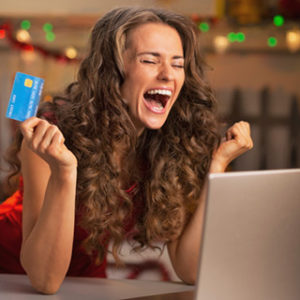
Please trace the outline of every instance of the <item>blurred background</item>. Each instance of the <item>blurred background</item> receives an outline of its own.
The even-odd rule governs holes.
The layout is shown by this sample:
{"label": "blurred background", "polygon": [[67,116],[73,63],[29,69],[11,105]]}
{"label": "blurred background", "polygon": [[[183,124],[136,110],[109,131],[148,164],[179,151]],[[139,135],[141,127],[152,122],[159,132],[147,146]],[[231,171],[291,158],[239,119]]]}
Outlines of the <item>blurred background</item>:
{"label": "blurred background", "polygon": [[[45,82],[42,101],[50,101],[55,94],[62,91],[67,84],[75,80],[80,61],[85,54],[91,28],[96,21],[107,11],[117,6],[132,5],[167,8],[186,15],[194,21],[201,33],[203,56],[210,67],[207,71],[208,79],[219,101],[221,118],[229,125],[236,121],[245,120],[251,123],[255,148],[239,158],[230,166],[230,170],[248,170],[271,169],[300,167],[300,0],[203,0],[199,1],[189,0],[151,0],[145,1],[123,0],[80,0],[24,1],[10,0],[0,5],[0,121],[0,139],[1,169],[6,168],[2,157],[11,141],[16,123],[5,118],[6,110],[15,73],[19,71],[43,78]],[[174,274],[168,275],[163,266],[148,260],[140,271],[153,268],[162,276],[174,278]],[[134,260],[131,277],[140,274]],[[0,181],[2,182],[6,174],[1,170]],[[1,188],[1,199],[5,197]]]}

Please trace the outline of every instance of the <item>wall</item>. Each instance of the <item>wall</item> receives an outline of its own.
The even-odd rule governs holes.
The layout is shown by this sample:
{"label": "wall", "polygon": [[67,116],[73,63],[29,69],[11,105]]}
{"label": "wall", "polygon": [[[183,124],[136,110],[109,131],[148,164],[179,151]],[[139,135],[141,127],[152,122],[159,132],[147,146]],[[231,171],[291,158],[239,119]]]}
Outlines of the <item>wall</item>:
{"label": "wall", "polygon": [[219,89],[223,89],[229,86],[239,86],[240,88],[253,89],[259,89],[266,85],[270,86],[274,89],[283,89],[288,92],[300,95],[300,54],[294,54],[285,53],[279,54],[272,54],[271,50],[269,54],[261,53],[263,54],[238,54],[240,53],[219,55],[210,54],[206,56],[206,62],[214,68],[214,72],[208,72],[212,85]]}
{"label": "wall", "polygon": [[93,14],[103,13],[115,7],[120,6],[136,5],[149,7],[156,6],[161,6],[178,11],[189,14],[197,12],[203,15],[213,15],[215,12],[215,4],[217,0],[203,0],[199,1],[189,0],[181,1],[183,0],[102,0],[98,1],[92,0],[63,0],[41,1],[29,0],[25,1],[11,0],[1,6],[0,14],[8,14],[12,15],[27,14],[33,15],[38,14]]}
{"label": "wall", "polygon": [[[297,162],[291,165],[291,127],[292,100],[297,98],[298,104],[298,129],[296,129],[299,133],[300,127],[300,55],[287,53],[279,55],[262,53],[260,54],[230,54],[218,55],[210,54],[206,56],[206,61],[214,70],[208,72],[209,81],[215,90],[220,104],[220,111],[222,115],[229,115],[233,102],[233,96],[234,89],[239,88],[241,92],[241,97],[240,101],[243,115],[248,116],[250,120],[258,120],[263,118],[261,108],[262,88],[269,87],[270,95],[268,110],[265,118],[269,120],[269,127],[265,131],[258,122],[253,122],[252,127],[252,132],[254,143],[254,148],[246,154],[237,159],[235,168],[241,170],[255,170],[261,168],[261,159],[263,152],[265,156],[265,168],[271,169],[278,168],[300,167],[300,137],[298,133],[297,138]],[[265,142],[262,144],[262,134],[266,135],[264,138]]]}

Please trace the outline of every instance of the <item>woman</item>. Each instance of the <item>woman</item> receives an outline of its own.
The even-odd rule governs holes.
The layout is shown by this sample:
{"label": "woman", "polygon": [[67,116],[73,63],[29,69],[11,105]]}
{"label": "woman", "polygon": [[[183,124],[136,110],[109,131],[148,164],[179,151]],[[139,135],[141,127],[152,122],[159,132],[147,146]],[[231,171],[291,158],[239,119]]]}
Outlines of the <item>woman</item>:
{"label": "woman", "polygon": [[112,240],[112,252],[117,262],[120,262],[118,252],[124,239],[136,240],[135,249],[154,246],[157,241],[167,244],[170,257],[176,273],[184,282],[191,283],[195,281],[202,226],[204,201],[206,192],[205,178],[208,172],[222,172],[233,159],[252,147],[249,125],[244,122],[237,123],[227,131],[227,141],[220,142],[214,97],[204,78],[199,46],[199,34],[191,21],[182,16],[160,9],[120,8],[111,11],[98,21],[92,32],[89,54],[82,62],[77,81],[69,86],[64,97],[56,98],[52,105],[40,109],[39,118],[33,117],[20,124],[22,135],[16,147],[19,159],[14,165],[24,182],[24,192],[19,190],[16,203],[23,208],[23,233],[20,257],[22,266],[36,289],[44,293],[55,293],[59,288],[66,274],[82,276],[105,276],[105,257],[108,241]]}

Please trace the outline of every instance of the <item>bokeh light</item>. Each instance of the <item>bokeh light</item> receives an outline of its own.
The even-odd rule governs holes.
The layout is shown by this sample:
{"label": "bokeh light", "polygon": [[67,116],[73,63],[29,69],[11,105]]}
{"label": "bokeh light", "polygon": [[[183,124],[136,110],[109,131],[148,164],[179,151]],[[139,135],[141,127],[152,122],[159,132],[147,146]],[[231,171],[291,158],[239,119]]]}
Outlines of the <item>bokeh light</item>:
{"label": "bokeh light", "polygon": [[274,37],[269,37],[268,40],[268,46],[271,47],[275,47],[277,44],[277,39]]}
{"label": "bokeh light", "polygon": [[236,35],[236,40],[239,42],[244,42],[245,40],[245,34],[242,32],[238,32]]}
{"label": "bokeh light", "polygon": [[278,27],[282,26],[283,25],[285,20],[284,21],[284,17],[280,15],[276,15],[275,17],[274,15],[273,21],[274,25]]}
{"label": "bokeh light", "polygon": [[49,42],[53,42],[54,41],[56,37],[54,33],[52,32],[47,32],[46,35],[46,40]]}
{"label": "bokeh light", "polygon": [[47,33],[52,31],[53,29],[53,25],[50,23],[45,23],[43,26],[43,30]]}
{"label": "bokeh light", "polygon": [[210,28],[209,24],[206,22],[201,22],[198,27],[199,27],[199,29],[203,32],[208,32]]}
{"label": "bokeh light", "polygon": [[65,54],[69,59],[73,59],[77,57],[77,51],[74,47],[70,46],[71,47],[67,47],[65,50]]}
{"label": "bokeh light", "polygon": [[29,30],[31,26],[31,22],[28,20],[23,20],[21,23],[21,28],[25,30]]}

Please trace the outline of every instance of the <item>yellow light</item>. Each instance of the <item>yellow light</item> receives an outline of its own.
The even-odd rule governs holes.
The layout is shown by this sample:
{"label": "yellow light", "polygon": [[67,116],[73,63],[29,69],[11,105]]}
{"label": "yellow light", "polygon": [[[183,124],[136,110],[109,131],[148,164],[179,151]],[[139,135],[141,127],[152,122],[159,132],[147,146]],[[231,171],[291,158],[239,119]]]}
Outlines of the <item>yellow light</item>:
{"label": "yellow light", "polygon": [[73,59],[77,57],[77,50],[73,47],[67,47],[65,50],[65,54],[69,59]]}
{"label": "yellow light", "polygon": [[229,45],[229,41],[228,41],[227,37],[223,36],[216,36],[213,41],[216,52],[221,54],[224,53],[227,49]]}
{"label": "yellow light", "polygon": [[16,34],[16,38],[19,42],[23,42],[25,43],[31,41],[31,37],[28,31],[23,29],[19,29],[21,30],[18,30]]}
{"label": "yellow light", "polygon": [[43,99],[44,102],[52,102],[53,101],[53,97],[51,95],[47,94],[46,94]]}
{"label": "yellow light", "polygon": [[290,51],[294,53],[300,49],[300,30],[291,30],[286,33],[286,42],[288,47]]}

